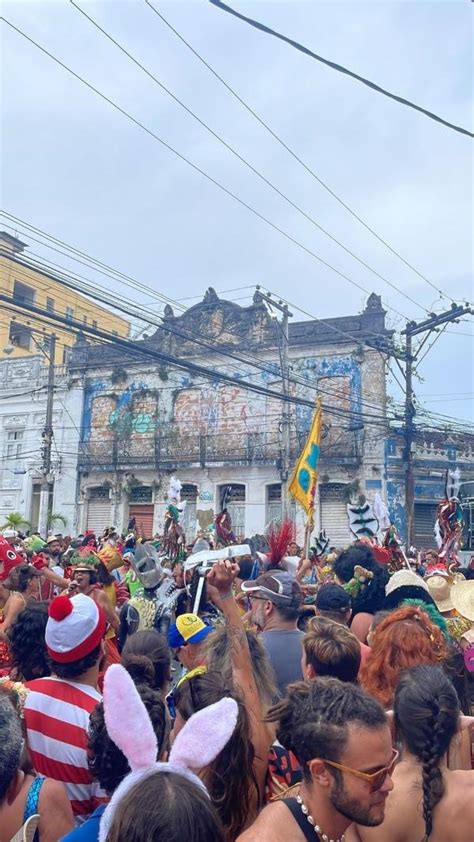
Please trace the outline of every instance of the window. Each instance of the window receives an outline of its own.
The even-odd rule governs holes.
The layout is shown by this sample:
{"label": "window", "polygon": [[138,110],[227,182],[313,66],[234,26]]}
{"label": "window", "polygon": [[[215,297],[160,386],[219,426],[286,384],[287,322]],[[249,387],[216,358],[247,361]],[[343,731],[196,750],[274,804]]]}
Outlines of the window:
{"label": "window", "polygon": [[6,454],[7,459],[13,459],[17,458],[21,455],[23,438],[24,434],[23,431],[11,431],[7,433],[7,437]]}
{"label": "window", "polygon": [[71,322],[74,318],[74,310],[72,307],[66,306],[65,316],[66,320],[66,321]]}
{"label": "window", "polygon": [[130,489],[129,496],[129,501],[132,503],[136,503],[145,504],[152,503],[152,488],[145,486],[135,486]]}
{"label": "window", "polygon": [[245,536],[245,501],[246,499],[245,486],[241,484],[220,485],[219,492],[220,509],[227,508],[231,518],[232,526],[232,530],[237,539],[240,540]]}
{"label": "window", "polygon": [[62,364],[64,365],[68,365],[71,354],[71,349],[67,347],[64,347],[63,351],[62,360]]}
{"label": "window", "polygon": [[46,310],[49,312],[54,312],[55,307],[55,303],[53,298],[49,297],[47,297],[46,302]]}
{"label": "window", "polygon": [[82,319],[84,324],[88,324],[87,323],[88,320],[87,315],[83,315],[83,319]]}
{"label": "window", "polygon": [[266,491],[266,526],[280,522],[282,517],[282,494],[281,483],[268,485]]}
{"label": "window", "polygon": [[92,324],[93,328],[97,329],[97,322],[96,320],[92,320]]}
{"label": "window", "polygon": [[31,329],[27,326],[11,320],[9,334],[9,342],[14,346],[29,351],[31,346]]}
{"label": "window", "polygon": [[35,290],[31,287],[16,280],[14,282],[13,295],[13,299],[15,303],[20,304],[33,304],[35,299]]}

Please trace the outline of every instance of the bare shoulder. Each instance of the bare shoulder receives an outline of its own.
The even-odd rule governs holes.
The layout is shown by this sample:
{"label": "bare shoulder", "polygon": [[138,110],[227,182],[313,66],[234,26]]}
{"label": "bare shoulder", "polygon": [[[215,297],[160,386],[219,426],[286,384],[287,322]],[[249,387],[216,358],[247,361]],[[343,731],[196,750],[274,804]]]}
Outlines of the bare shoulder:
{"label": "bare shoulder", "polygon": [[237,842],[288,842],[289,838],[297,842],[300,832],[293,819],[289,811],[282,801],[277,801],[264,808],[250,828],[238,837]]}
{"label": "bare shoulder", "polygon": [[63,808],[69,813],[70,803],[66,789],[63,783],[50,778],[46,778],[41,788],[39,800],[39,806],[41,811],[47,806],[50,810],[53,806],[59,809]]}

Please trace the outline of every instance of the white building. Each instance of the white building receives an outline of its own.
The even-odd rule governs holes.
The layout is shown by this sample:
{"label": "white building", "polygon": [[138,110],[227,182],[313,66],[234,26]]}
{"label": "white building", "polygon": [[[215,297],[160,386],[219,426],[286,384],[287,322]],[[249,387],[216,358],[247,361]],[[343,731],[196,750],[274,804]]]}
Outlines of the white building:
{"label": "white building", "polygon": [[[43,355],[0,359],[0,528],[11,513],[19,513],[30,523],[33,530],[37,528],[39,511],[40,489],[42,474],[42,434],[45,423],[47,392],[47,362]],[[77,458],[82,408],[82,390],[74,387],[69,388],[66,367],[56,365],[53,407],[53,426],[52,469],[49,477],[50,493],[49,512],[63,515],[67,521],[66,532],[75,533],[77,525],[75,515],[77,471]]]}

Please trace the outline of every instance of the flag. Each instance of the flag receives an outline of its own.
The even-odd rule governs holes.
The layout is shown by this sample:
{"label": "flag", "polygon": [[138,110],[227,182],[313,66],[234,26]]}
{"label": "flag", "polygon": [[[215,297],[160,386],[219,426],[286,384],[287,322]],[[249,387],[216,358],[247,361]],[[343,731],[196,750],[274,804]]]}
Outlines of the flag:
{"label": "flag", "polygon": [[309,435],[295,469],[289,485],[289,493],[303,506],[309,520],[312,524],[317,478],[317,469],[319,460],[322,412],[320,399],[318,399]]}

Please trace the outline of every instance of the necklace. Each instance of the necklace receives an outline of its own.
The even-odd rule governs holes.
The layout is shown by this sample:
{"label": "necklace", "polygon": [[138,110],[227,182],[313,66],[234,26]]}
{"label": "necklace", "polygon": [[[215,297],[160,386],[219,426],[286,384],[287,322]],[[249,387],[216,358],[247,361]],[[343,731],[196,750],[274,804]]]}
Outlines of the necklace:
{"label": "necklace", "polygon": [[314,828],[315,833],[319,835],[323,842],[345,842],[345,837],[343,833],[340,838],[336,839],[332,839],[325,834],[322,830],[318,824],[316,824],[313,818],[309,813],[308,809],[305,805],[301,797],[298,795],[296,799],[301,808],[302,812],[311,826]]}

